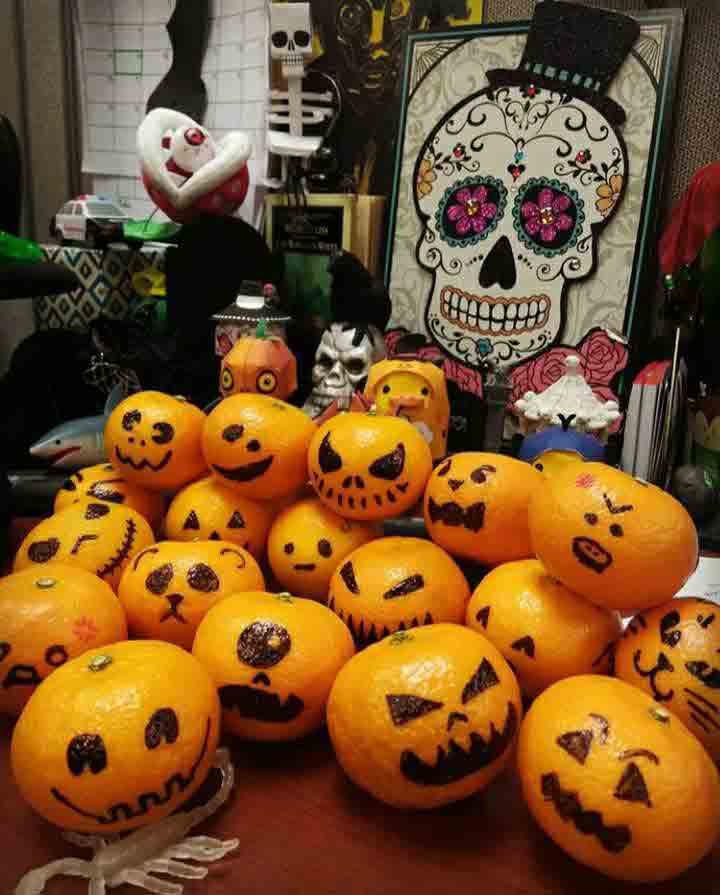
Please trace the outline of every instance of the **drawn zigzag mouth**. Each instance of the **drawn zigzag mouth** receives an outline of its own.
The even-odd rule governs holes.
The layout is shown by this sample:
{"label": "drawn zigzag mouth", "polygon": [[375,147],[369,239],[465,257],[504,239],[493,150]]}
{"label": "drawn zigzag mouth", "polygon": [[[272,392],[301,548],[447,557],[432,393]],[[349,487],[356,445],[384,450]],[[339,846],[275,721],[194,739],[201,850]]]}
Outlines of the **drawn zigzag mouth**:
{"label": "drawn zigzag mouth", "polygon": [[551,801],[557,813],[563,821],[571,821],[579,833],[595,836],[603,847],[611,853],[620,853],[630,844],[632,838],[630,830],[626,825],[605,826],[601,812],[584,809],[577,793],[563,789],[556,772],[541,775],[541,791],[546,801]]}
{"label": "drawn zigzag mouth", "polygon": [[433,618],[430,612],[426,612],[424,619],[413,618],[410,622],[401,621],[399,625],[391,630],[386,626],[377,626],[373,623],[367,625],[364,619],[354,619],[352,613],[346,614],[342,608],[335,606],[335,597],[331,594],[328,599],[328,608],[335,612],[348,628],[356,645],[360,649],[377,642],[393,633],[433,623]]}
{"label": "drawn zigzag mouth", "polygon": [[365,510],[372,501],[379,507],[383,506],[385,502],[396,504],[399,495],[404,495],[409,487],[410,482],[399,482],[393,486],[388,487],[384,495],[376,493],[372,495],[366,495],[362,493],[362,489],[353,488],[345,490],[335,489],[331,486],[326,487],[325,479],[314,470],[313,477],[316,489],[326,500],[333,500],[338,504],[340,514],[343,508],[348,508],[352,510],[359,509]]}
{"label": "drawn zigzag mouth", "polygon": [[506,336],[534,331],[545,325],[548,319],[550,310],[550,301],[547,295],[542,294],[518,298],[495,298],[488,296],[474,296],[453,287],[446,286],[442,290],[440,296],[441,313],[444,318],[460,329],[483,335],[497,335]]}
{"label": "drawn zigzag mouth", "polygon": [[125,561],[129,556],[133,546],[137,530],[137,526],[133,519],[128,519],[126,523],[125,535],[122,544],[114,556],[103,566],[96,573],[99,577],[103,578],[115,572]]}
{"label": "drawn zigzag mouth", "polygon": [[125,465],[129,465],[133,470],[140,471],[144,469],[149,469],[155,472],[161,471],[169,462],[173,454],[172,450],[168,450],[161,461],[155,465],[145,458],[140,461],[135,461],[130,457],[123,454],[116,445],[115,450],[115,454],[118,460]]}
{"label": "drawn zigzag mouth", "polygon": [[295,719],[304,710],[304,702],[294,694],[290,694],[283,704],[278,694],[265,692],[264,690],[245,685],[226,685],[219,688],[220,701],[224,709],[237,711],[242,717],[254,720],[273,723],[286,723]]}

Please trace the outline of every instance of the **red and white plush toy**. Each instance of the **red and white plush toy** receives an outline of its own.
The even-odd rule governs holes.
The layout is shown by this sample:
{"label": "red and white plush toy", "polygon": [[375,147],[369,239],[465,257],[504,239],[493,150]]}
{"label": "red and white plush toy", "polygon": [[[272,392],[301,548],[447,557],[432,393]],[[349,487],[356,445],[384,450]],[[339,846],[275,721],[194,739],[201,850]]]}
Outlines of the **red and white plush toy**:
{"label": "red and white plush toy", "polygon": [[159,108],[148,113],[138,129],[137,140],[143,182],[150,197],[161,210],[178,223],[188,222],[195,215],[202,212],[224,216],[233,214],[242,203],[247,193],[249,182],[247,163],[251,150],[250,141],[244,133],[237,131],[229,132],[222,140],[215,142],[208,131],[188,116],[175,110]]}

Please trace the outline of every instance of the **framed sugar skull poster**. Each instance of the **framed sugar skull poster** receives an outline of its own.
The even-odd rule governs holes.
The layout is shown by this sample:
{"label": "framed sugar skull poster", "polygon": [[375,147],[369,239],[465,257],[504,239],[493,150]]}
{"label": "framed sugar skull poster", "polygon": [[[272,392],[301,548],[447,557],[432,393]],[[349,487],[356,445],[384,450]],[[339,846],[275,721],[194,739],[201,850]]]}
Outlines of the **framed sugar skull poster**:
{"label": "framed sugar skull poster", "polygon": [[630,16],[547,0],[537,4],[533,21],[434,34],[411,34],[407,44],[400,141],[397,154],[385,275],[393,302],[389,346],[402,330],[425,335],[428,355],[443,357],[447,376],[468,391],[480,392],[480,376],[467,375],[489,363],[513,378],[512,402],[530,388],[537,392],[552,384],[568,353],[579,356],[584,374],[603,401],[613,396],[612,387],[627,360],[627,345],[647,278],[654,242],[655,205],[661,182],[663,150],[669,137],[675,73],[682,39],[683,13],[672,9]]}

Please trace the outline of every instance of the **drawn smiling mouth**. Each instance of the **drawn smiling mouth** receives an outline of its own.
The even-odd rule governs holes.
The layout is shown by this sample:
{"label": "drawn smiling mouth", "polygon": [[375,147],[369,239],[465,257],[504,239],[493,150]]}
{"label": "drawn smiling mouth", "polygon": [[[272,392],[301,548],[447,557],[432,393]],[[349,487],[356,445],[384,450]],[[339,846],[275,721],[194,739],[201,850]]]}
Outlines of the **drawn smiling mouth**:
{"label": "drawn smiling mouth", "polygon": [[96,573],[101,579],[111,574],[124,563],[130,554],[134,543],[137,526],[133,519],[128,519],[125,524],[125,535],[122,544],[116,553]]}
{"label": "drawn smiling mouth", "polygon": [[13,666],[9,671],[5,677],[2,684],[3,689],[7,689],[13,686],[36,686],[40,684],[42,680],[34,666],[18,664]]}
{"label": "drawn smiling mouth", "polygon": [[306,571],[310,572],[315,570],[316,566],[314,563],[298,563],[293,566],[294,570],[299,571]]}
{"label": "drawn smiling mouth", "polygon": [[259,477],[265,473],[271,465],[274,458],[271,456],[262,460],[252,463],[231,468],[213,465],[213,468],[222,476],[232,481],[241,482],[247,482]]}
{"label": "drawn smiling mouth", "polygon": [[140,471],[144,469],[149,469],[155,472],[161,471],[169,462],[173,454],[172,450],[168,450],[162,460],[157,464],[152,464],[148,459],[144,458],[139,462],[134,460],[130,457],[123,454],[117,446],[115,448],[115,455],[122,464],[128,465],[136,471]]}
{"label": "drawn smiling mouth", "polygon": [[56,800],[81,816],[94,821],[101,825],[107,825],[122,821],[128,820],[145,815],[154,807],[165,805],[177,794],[183,793],[194,780],[198,770],[206,754],[208,745],[211,727],[211,721],[208,717],[204,738],[199,755],[191,767],[187,777],[178,771],[164,782],[164,793],[152,792],[139,794],[136,808],[125,802],[117,803],[109,808],[106,814],[95,814],[79,807],[74,804],[57,788],[53,787],[50,792]]}
{"label": "drawn smiling mouth", "polygon": [[611,853],[620,853],[630,844],[632,838],[630,830],[626,825],[606,826],[600,812],[584,809],[577,793],[563,789],[555,772],[541,775],[541,791],[546,801],[551,801],[557,813],[563,821],[572,821],[576,829],[582,834],[595,836],[603,847]]}
{"label": "drawn smiling mouth", "polygon": [[432,524],[439,521],[450,527],[463,527],[473,532],[481,531],[484,524],[485,506],[484,502],[478,502],[464,508],[454,501],[439,504],[429,497],[428,512]]}
{"label": "drawn smiling mouth", "polygon": [[290,694],[283,704],[278,695],[245,685],[227,685],[219,688],[220,701],[224,709],[238,711],[242,717],[254,720],[273,723],[280,723],[292,721],[304,710],[304,702],[294,694]]}
{"label": "drawn smiling mouth", "polygon": [[584,537],[575,537],[572,542],[572,549],[573,553],[580,563],[599,574],[603,573],[612,563],[612,555],[607,551],[596,541],[590,538]]}
{"label": "drawn smiling mouth", "polygon": [[414,783],[422,785],[444,785],[456,782],[467,776],[487,767],[499,758],[506,750],[514,738],[518,723],[517,712],[513,703],[508,702],[506,718],[503,730],[499,732],[491,722],[490,735],[487,741],[479,734],[472,732],[470,736],[470,746],[468,750],[463,749],[454,739],[450,740],[447,750],[438,745],[437,756],[434,764],[426,763],[409,749],[402,752],[400,770],[404,777]]}

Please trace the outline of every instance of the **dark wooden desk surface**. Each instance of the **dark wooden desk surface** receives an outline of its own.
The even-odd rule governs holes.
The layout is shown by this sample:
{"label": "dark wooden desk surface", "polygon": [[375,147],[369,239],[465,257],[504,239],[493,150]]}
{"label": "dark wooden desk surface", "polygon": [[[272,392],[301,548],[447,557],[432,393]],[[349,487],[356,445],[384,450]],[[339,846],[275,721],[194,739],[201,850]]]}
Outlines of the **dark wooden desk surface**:
{"label": "dark wooden desk surface", "polygon": [[[673,881],[645,888],[617,883],[575,864],[537,828],[524,807],[515,775],[509,771],[483,793],[435,812],[406,814],[387,808],[355,788],[342,774],[335,761],[325,732],[295,744],[276,745],[233,743],[233,759],[238,773],[233,797],[220,813],[194,832],[241,840],[238,850],[211,868],[207,880],[185,882],[185,895],[391,895],[440,895],[464,890],[499,895],[625,895],[646,891],[658,895],[691,895],[717,892],[720,875],[720,847],[692,871]],[[66,855],[88,856],[65,842],[56,830],[39,818],[22,802],[9,776],[10,722],[0,721],[0,895],[9,895],[24,871]],[[85,895],[88,881],[64,878],[49,883],[47,895]],[[131,895],[140,891],[126,886],[111,891]]]}

